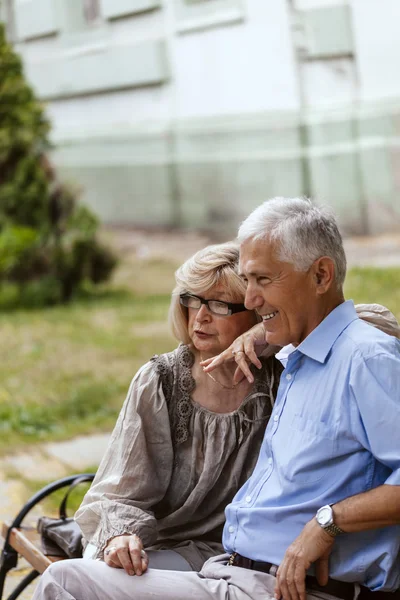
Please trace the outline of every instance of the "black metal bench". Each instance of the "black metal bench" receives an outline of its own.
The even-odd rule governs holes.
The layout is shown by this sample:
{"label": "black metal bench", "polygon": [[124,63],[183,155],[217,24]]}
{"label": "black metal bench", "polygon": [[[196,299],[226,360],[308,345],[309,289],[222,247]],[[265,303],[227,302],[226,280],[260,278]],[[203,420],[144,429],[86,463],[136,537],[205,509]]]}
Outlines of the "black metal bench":
{"label": "black metal bench", "polygon": [[3,596],[6,578],[10,570],[17,567],[20,555],[28,562],[32,569],[14,588],[6,600],[15,600],[31,582],[35,580],[51,563],[63,559],[58,556],[45,556],[40,547],[40,538],[35,527],[24,525],[23,521],[36,505],[55,492],[63,488],[70,488],[79,480],[93,481],[94,473],[89,474],[79,474],[66,477],[49,484],[34,494],[22,508],[10,524],[6,523],[1,523],[1,534],[5,541],[2,550],[0,564],[0,600],[3,600]]}

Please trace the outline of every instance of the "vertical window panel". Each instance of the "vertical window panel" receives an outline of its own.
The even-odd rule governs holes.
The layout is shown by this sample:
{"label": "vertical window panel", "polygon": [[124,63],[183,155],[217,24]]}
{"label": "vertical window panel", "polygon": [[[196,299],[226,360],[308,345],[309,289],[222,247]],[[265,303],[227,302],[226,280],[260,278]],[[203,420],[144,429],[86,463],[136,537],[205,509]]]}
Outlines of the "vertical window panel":
{"label": "vertical window panel", "polygon": [[94,25],[100,22],[101,17],[100,4],[99,0],[83,0],[83,8],[85,21],[87,25]]}
{"label": "vertical window panel", "polygon": [[0,8],[3,10],[1,15],[5,22],[7,36],[10,41],[16,41],[16,29],[14,7],[14,0],[3,0],[3,3],[0,2]]}

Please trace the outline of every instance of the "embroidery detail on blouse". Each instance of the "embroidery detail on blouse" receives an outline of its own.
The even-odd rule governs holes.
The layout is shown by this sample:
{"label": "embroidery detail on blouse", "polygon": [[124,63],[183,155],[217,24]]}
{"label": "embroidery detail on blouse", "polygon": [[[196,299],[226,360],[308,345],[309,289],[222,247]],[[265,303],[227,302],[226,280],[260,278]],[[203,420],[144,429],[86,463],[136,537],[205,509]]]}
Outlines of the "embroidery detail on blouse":
{"label": "embroidery detail on blouse", "polygon": [[[152,358],[156,370],[160,377],[168,408],[174,445],[176,446],[186,442],[189,436],[189,424],[193,409],[191,395],[196,385],[191,371],[195,358],[188,345],[180,344],[177,350],[163,355],[157,355]],[[252,369],[255,380],[250,396],[262,394],[269,398],[272,408],[276,395],[279,382],[279,376],[282,368],[278,360],[262,360],[262,369]],[[252,422],[243,411],[239,410],[242,428],[248,428]],[[243,436],[243,430],[239,437],[240,441]]]}
{"label": "embroidery detail on blouse", "polygon": [[191,394],[195,387],[195,381],[192,375],[191,369],[194,363],[194,357],[188,346],[181,344],[176,351],[152,358],[156,369],[160,376],[164,393],[168,406],[172,428],[174,445],[178,445],[183,443],[189,438],[189,421],[193,411],[193,407],[191,399]]}

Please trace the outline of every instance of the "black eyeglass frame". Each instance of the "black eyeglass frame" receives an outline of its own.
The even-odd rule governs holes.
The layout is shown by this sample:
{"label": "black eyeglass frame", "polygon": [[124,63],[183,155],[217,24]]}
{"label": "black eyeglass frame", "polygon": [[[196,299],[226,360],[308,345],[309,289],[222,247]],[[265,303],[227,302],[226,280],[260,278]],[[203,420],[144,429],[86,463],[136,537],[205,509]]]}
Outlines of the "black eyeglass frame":
{"label": "black eyeglass frame", "polygon": [[[193,294],[187,293],[180,293],[180,304],[188,308],[183,302],[183,298],[194,298],[200,301],[200,305],[197,310],[199,310],[202,304],[205,304],[210,312],[215,315],[220,316],[230,316],[237,313],[247,311],[245,305],[241,303],[232,303],[221,300],[211,299],[207,300],[203,298]],[[217,313],[210,308],[209,303],[212,302],[216,302],[224,304],[229,308],[227,314]]]}

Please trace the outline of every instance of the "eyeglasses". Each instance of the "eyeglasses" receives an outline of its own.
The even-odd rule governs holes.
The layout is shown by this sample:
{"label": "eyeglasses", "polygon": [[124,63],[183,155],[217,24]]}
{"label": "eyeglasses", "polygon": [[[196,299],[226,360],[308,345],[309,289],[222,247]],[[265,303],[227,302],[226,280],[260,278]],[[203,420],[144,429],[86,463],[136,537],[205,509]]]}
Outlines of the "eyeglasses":
{"label": "eyeglasses", "polygon": [[198,296],[186,293],[180,294],[180,304],[188,308],[196,309],[196,310],[200,309],[202,304],[205,304],[211,313],[221,316],[230,316],[236,313],[242,312],[247,310],[244,304],[236,303],[232,303],[216,300],[206,300]]}

